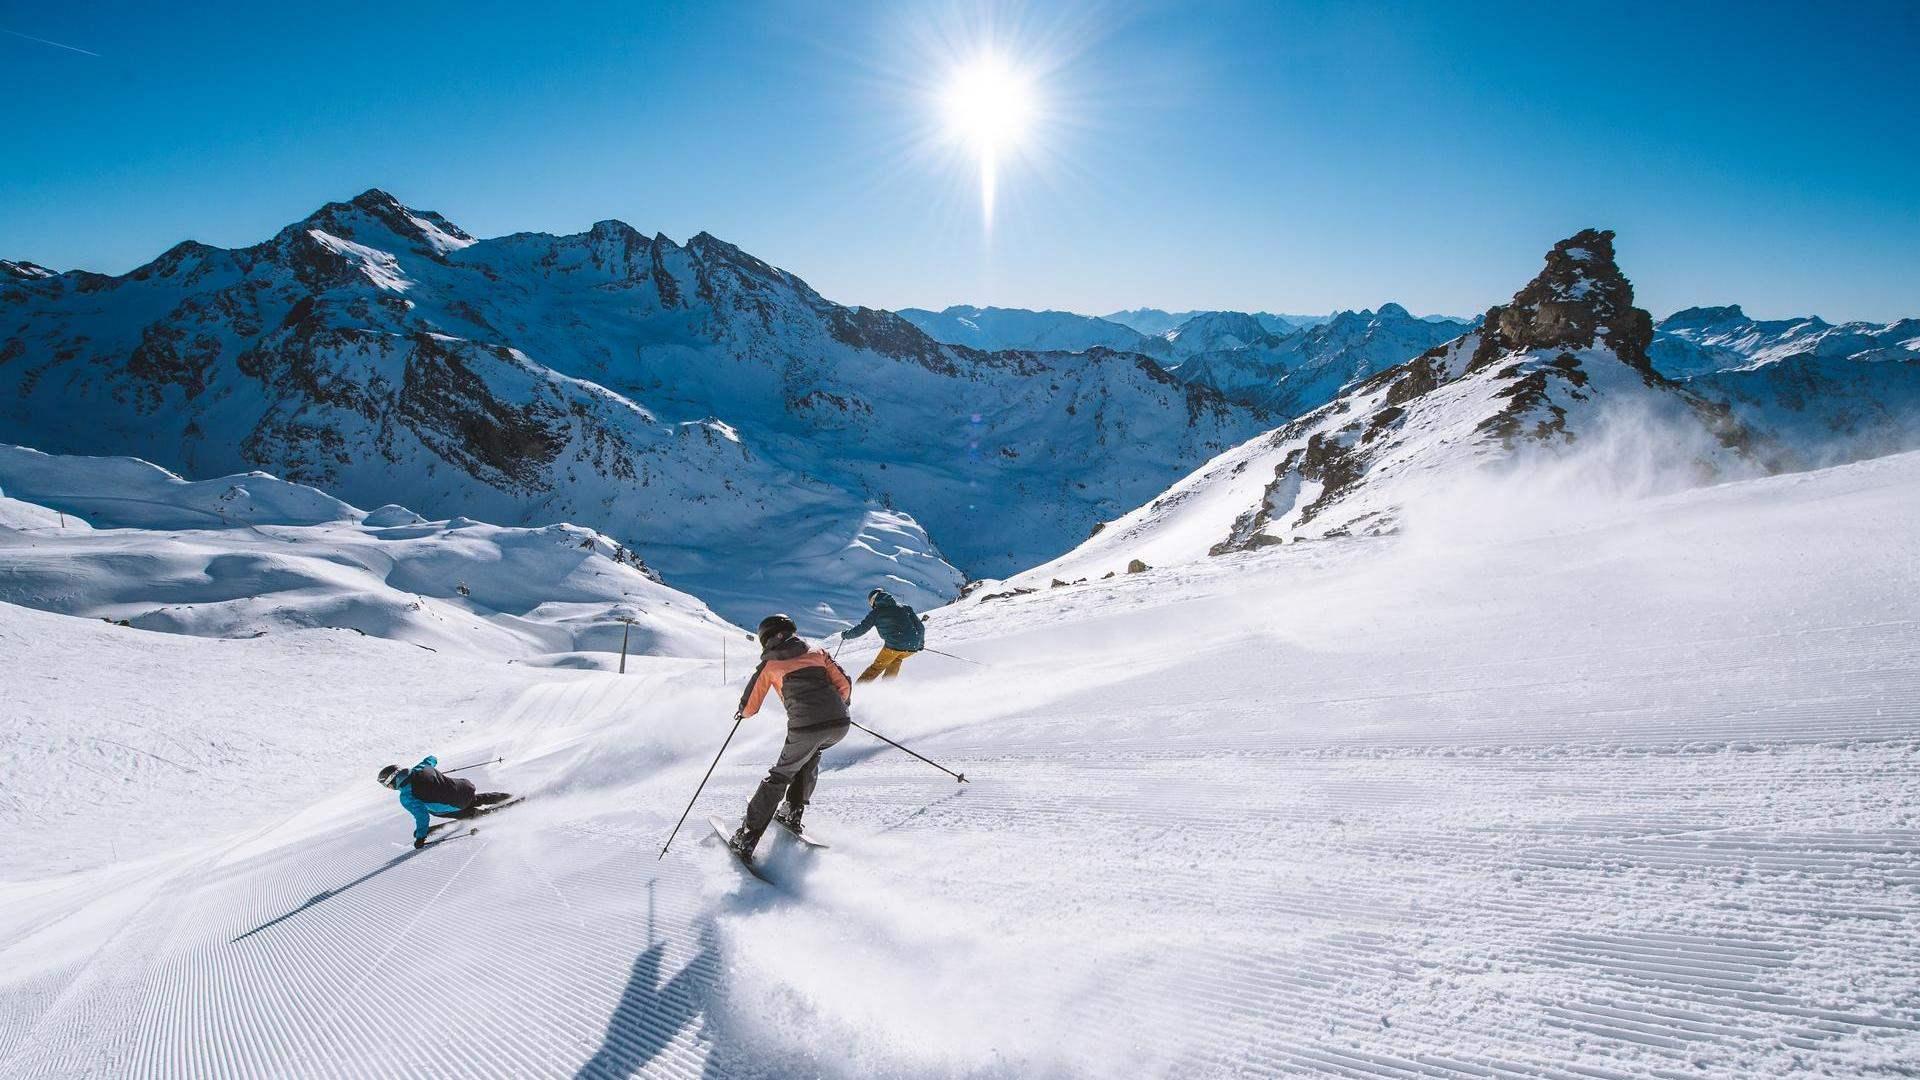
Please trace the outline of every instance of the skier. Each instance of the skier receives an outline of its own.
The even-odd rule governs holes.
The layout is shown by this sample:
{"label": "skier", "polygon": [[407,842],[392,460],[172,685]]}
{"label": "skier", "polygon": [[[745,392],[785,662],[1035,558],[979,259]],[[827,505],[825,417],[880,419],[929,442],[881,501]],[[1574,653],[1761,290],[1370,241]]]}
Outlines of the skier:
{"label": "skier", "polygon": [[471,781],[446,775],[437,770],[437,758],[429,755],[411,769],[389,764],[381,769],[378,776],[379,783],[398,792],[401,805],[412,815],[415,825],[413,846],[417,849],[423,847],[430,828],[429,815],[458,819],[472,817],[481,808],[508,800],[512,796],[503,792],[476,793],[475,786]]}
{"label": "skier", "polygon": [[777,690],[787,716],[787,736],[779,758],[751,797],[744,820],[728,844],[741,859],[749,861],[766,826],[776,819],[796,833],[802,832],[802,816],[814,790],[822,751],[840,742],[850,730],[849,706],[852,685],[846,674],[824,650],[812,647],[797,635],[797,627],[788,615],[774,613],[759,624],[757,637],[763,649],[761,661],[742,696],[735,722],[757,714],[769,690]]}
{"label": "skier", "polygon": [[858,679],[861,684],[883,677],[891,679],[898,676],[904,660],[924,648],[924,626],[912,608],[899,603],[883,588],[875,588],[869,595],[870,611],[864,620],[839,634],[843,641],[859,637],[871,629],[877,629],[883,645],[879,653]]}

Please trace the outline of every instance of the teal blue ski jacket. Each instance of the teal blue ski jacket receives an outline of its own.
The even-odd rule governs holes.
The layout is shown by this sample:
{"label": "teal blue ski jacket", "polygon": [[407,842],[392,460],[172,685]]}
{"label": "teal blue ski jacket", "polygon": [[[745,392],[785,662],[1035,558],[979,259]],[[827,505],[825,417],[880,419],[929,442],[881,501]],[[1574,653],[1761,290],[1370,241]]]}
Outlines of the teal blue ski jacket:
{"label": "teal blue ski jacket", "polygon": [[[437,771],[437,758],[430,755],[414,766],[396,786],[400,803],[413,817],[415,824],[414,838],[419,841],[427,836],[430,825],[430,815],[452,816],[461,812],[471,804],[472,786],[470,782],[447,777]],[[462,786],[466,789],[464,802],[458,804],[441,800],[460,797]]]}

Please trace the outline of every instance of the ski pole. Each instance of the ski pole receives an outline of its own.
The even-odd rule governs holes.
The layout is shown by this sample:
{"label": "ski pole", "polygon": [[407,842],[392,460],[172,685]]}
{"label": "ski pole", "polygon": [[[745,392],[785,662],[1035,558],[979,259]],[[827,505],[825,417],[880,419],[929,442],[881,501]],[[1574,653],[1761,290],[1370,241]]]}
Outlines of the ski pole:
{"label": "ski pole", "polygon": [[952,776],[956,777],[957,782],[962,783],[969,782],[964,774],[956,773],[893,740],[870,729],[854,721],[849,720],[850,724],[871,735]]}
{"label": "ski pole", "polygon": [[440,770],[444,774],[449,774],[467,770],[504,761],[504,757],[497,757],[494,759],[452,769]]}
{"label": "ski pole", "polygon": [[736,713],[735,723],[733,727],[699,785],[682,816],[676,824],[658,858],[663,859],[678,831],[690,813],[697,799],[739,727],[745,718]]}
{"label": "ski pole", "polygon": [[935,649],[923,647],[923,651],[931,652],[943,656],[978,666],[987,666],[982,662]]}

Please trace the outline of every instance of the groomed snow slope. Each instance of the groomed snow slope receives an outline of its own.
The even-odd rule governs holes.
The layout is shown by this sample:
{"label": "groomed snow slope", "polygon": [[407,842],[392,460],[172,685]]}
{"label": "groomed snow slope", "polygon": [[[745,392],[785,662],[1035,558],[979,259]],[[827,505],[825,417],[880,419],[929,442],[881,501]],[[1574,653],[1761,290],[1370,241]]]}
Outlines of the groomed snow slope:
{"label": "groomed snow slope", "polygon": [[[430,670],[449,690],[424,724],[340,746],[340,786],[303,814],[304,789],[213,821],[164,799],[143,810],[206,829],[198,846],[74,874],[14,863],[0,897],[0,1074],[11,1076],[1269,1076],[1729,1076],[1897,1073],[1920,1053],[1920,454],[1557,515],[1516,501],[1507,521],[1254,552],[935,614],[930,644],[989,665],[917,657],[898,683],[861,691],[856,717],[969,774],[965,787],[857,732],[830,754],[810,821],[834,849],[810,855],[770,836],[769,887],[750,880],[704,837],[703,815],[736,815],[780,738],[778,711],[744,726],[670,855],[654,857],[725,731],[741,672],[656,660],[627,675],[508,670],[476,680],[415,649],[351,639],[358,653],[315,666],[277,643],[164,638],[0,606],[10,661],[35,678],[7,682],[8,710],[58,716],[84,698],[101,717],[140,710],[151,726],[121,741],[197,740],[207,707],[271,673],[292,709],[339,694],[349,715],[381,683],[407,706]],[[403,814],[370,780],[373,766],[431,748],[445,760],[507,756],[483,782],[534,796],[473,834],[414,854]],[[169,664],[129,671],[124,642],[167,642]],[[271,748],[239,746],[225,775],[244,785]],[[9,776],[39,759],[15,744]],[[487,696],[522,679],[511,708]]]}

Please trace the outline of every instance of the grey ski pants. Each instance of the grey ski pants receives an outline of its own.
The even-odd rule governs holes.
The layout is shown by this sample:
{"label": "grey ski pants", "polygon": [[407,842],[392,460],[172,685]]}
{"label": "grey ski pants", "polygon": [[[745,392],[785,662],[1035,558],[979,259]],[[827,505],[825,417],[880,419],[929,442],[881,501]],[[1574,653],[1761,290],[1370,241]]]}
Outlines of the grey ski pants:
{"label": "grey ski pants", "polygon": [[811,797],[816,783],[821,752],[842,740],[850,730],[849,724],[843,723],[801,731],[789,731],[779,759],[759,785],[749,803],[744,824],[749,838],[757,840],[768,826],[783,797],[795,807],[804,807]]}

